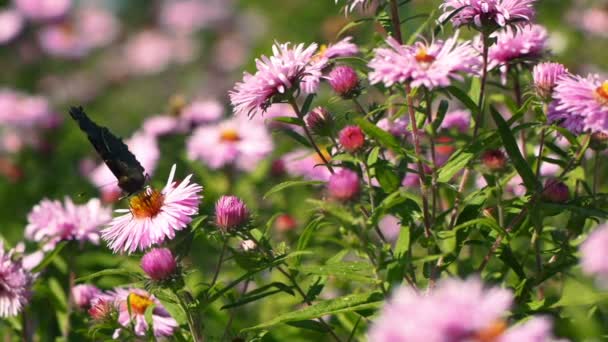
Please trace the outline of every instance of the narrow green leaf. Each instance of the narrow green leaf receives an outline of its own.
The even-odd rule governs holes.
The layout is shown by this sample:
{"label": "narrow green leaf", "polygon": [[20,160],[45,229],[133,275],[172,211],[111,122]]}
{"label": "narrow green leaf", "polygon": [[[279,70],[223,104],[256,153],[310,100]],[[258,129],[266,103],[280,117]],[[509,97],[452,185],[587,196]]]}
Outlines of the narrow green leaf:
{"label": "narrow green leaf", "polygon": [[37,266],[32,269],[32,272],[37,273],[41,271],[56,258],[66,245],[69,241],[61,241],[63,242],[58,243],[53,250],[53,251],[46,255],[43,259]]}
{"label": "narrow green leaf", "polygon": [[446,100],[441,100],[439,106],[436,117],[434,118],[432,128],[433,126],[433,131],[435,132],[438,130],[442,123],[447,112],[449,105],[448,101]]}
{"label": "narrow green leaf", "polygon": [[337,278],[369,283],[376,283],[377,281],[373,276],[373,268],[368,262],[338,262],[321,266],[315,265],[303,265],[297,268],[303,273],[308,274],[332,276]]}
{"label": "narrow green leaf", "polygon": [[310,144],[307,139],[302,136],[294,131],[292,130],[286,129],[281,131],[283,133],[295,141],[304,146],[309,148],[313,148]]}
{"label": "narrow green leaf", "polygon": [[76,279],[77,283],[88,281],[97,278],[107,276],[123,276],[129,278],[142,278],[142,275],[139,273],[127,270],[123,268],[117,268],[115,269],[108,269],[93,273],[94,274],[87,275]]}
{"label": "narrow green leaf", "polygon": [[263,197],[265,199],[271,195],[282,191],[288,188],[300,186],[306,186],[321,185],[325,183],[321,181],[308,181],[300,180],[298,181],[289,181],[283,182],[275,186],[265,193]]}
{"label": "narrow green leaf", "polygon": [[[310,110],[311,106],[315,96],[315,94],[309,94],[306,98],[304,103],[300,109],[302,115],[303,115],[307,114]],[[302,124],[304,124],[303,121]]]}
{"label": "narrow green leaf", "polygon": [[540,185],[532,170],[522,155],[512,132],[508,125],[498,111],[492,106],[489,107],[493,118],[497,126],[499,134],[503,142],[505,149],[518,173],[522,178],[526,187],[530,192],[540,188]]}
{"label": "narrow green leaf", "polygon": [[390,193],[398,189],[401,183],[399,178],[396,172],[388,162],[384,161],[380,161],[376,163],[374,168],[376,177],[382,188],[386,193]]}
{"label": "narrow green leaf", "polygon": [[400,152],[401,148],[400,142],[394,136],[375,125],[371,123],[366,119],[362,117],[355,118],[355,122],[365,133],[367,135],[377,141],[381,145],[390,149],[396,152]]}
{"label": "narrow green leaf", "polygon": [[449,86],[445,88],[445,90],[455,97],[464,105],[470,110],[474,117],[478,114],[479,110],[477,103],[473,100],[463,91],[459,88],[455,86]]}
{"label": "narrow green leaf", "polygon": [[404,258],[409,250],[410,246],[410,228],[406,226],[401,226],[400,234],[395,245],[394,251],[395,257],[400,258]]}
{"label": "narrow green leaf", "polygon": [[314,320],[305,320],[301,321],[288,322],[285,324],[292,326],[303,329],[316,331],[321,332],[327,332],[329,331],[327,327],[318,321]]}
{"label": "narrow green leaf", "polygon": [[278,116],[280,117],[276,117],[272,118],[272,121],[274,121],[291,125],[300,126],[301,126],[305,123],[302,120],[296,117],[282,116]]}

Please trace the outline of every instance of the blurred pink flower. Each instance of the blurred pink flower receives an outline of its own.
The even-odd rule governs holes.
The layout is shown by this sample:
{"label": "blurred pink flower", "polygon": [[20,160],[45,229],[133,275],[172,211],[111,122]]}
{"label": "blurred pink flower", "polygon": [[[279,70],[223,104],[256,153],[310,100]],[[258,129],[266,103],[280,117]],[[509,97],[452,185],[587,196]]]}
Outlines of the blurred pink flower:
{"label": "blurred pink flower", "polygon": [[273,151],[273,144],[272,139],[266,127],[257,121],[250,121],[242,117],[231,118],[217,124],[202,126],[196,129],[186,142],[188,158],[192,160],[201,160],[208,168],[217,169],[229,165],[233,165],[239,169],[246,171],[251,171],[258,166],[259,162],[268,156]]}
{"label": "blurred pink flower", "polygon": [[81,284],[75,286],[71,288],[71,293],[73,302],[78,308],[83,309],[88,309],[91,305],[92,301],[98,297],[102,293],[99,289],[93,285],[87,284]]}
{"label": "blurred pink flower", "polygon": [[[331,174],[317,153],[311,150],[299,149],[286,154],[281,158],[284,162],[285,168],[288,174],[294,177],[302,177],[309,180],[313,180],[328,181],[331,175]],[[321,149],[322,153],[324,153],[324,157],[329,161],[330,157],[329,153],[324,149]],[[336,168],[333,169],[337,172]]]}
{"label": "blurred pink flower", "polygon": [[120,28],[120,23],[117,17],[110,11],[102,7],[89,6],[78,9],[74,14],[76,22],[77,31],[81,34],[86,45],[90,48],[96,48],[105,46],[113,42],[119,34]]}
{"label": "blurred pink flower", "polygon": [[34,206],[28,215],[28,223],[25,229],[25,236],[27,239],[44,243],[43,250],[50,250],[54,248],[58,242],[66,240],[75,240],[81,243],[90,242],[98,245],[101,227],[111,220],[111,212],[110,208],[102,206],[99,199],[91,199],[87,203],[80,205],[75,204],[71,199],[66,197],[62,203],[57,200],[52,200],[44,199],[38,204]]}
{"label": "blurred pink flower", "polygon": [[[160,154],[158,143],[155,137],[146,133],[140,132],[135,132],[132,137],[125,141],[130,150],[135,156],[142,166],[148,176],[153,176]],[[110,199],[121,193],[118,183],[116,178],[105,164],[101,162],[91,173],[84,175],[101,191],[103,199]]]}
{"label": "blurred pink flower", "polygon": [[531,342],[552,340],[551,325],[548,319],[535,317],[526,323],[509,328],[506,319],[509,309],[513,303],[513,296],[510,291],[496,287],[485,287],[482,281],[477,278],[469,278],[468,280],[452,279],[441,280],[430,292],[423,294],[409,287],[401,287],[384,307],[368,332],[369,341],[382,342],[404,341],[423,342],[460,341],[470,340],[507,342]]}
{"label": "blurred pink flower", "polygon": [[454,26],[471,25],[475,26],[479,28],[486,26],[490,27],[495,25],[502,26],[513,23],[518,23],[527,22],[533,19],[535,12],[533,6],[536,0],[444,0],[440,7],[444,12],[439,19],[440,23],[446,20],[456,11],[458,11],[456,15],[452,16],[451,20]]}
{"label": "blurred pink flower", "polygon": [[409,119],[405,116],[401,116],[394,119],[386,118],[381,119],[377,122],[377,126],[386,131],[397,137],[404,138],[409,135],[408,127],[409,123]]}
{"label": "blurred pink flower", "polygon": [[[118,321],[124,328],[133,325],[136,336],[145,336],[148,331],[149,327],[145,314],[149,306],[154,305],[151,316],[153,333],[154,337],[164,337],[172,335],[179,325],[163,306],[160,301],[151,294],[143,290],[133,288],[129,289],[123,288],[117,288],[105,295],[107,300],[112,302],[118,310]],[[117,339],[120,337],[121,329],[117,329],[112,338]]]}
{"label": "blurred pink flower", "polygon": [[192,216],[197,214],[201,195],[202,187],[195,183],[190,183],[191,175],[186,177],[177,184],[174,180],[176,167],[173,165],[165,187],[160,191],[150,187],[129,198],[129,209],[120,209],[116,211],[125,214],[114,218],[102,232],[102,237],[114,252],[125,252],[129,254],[137,250],[142,251],[152,246],[174,238],[176,232],[185,228],[192,221]]}
{"label": "blurred pink flower", "polygon": [[445,116],[441,124],[440,128],[443,130],[447,130],[454,129],[458,132],[463,134],[467,132],[469,129],[471,118],[470,111],[466,110],[454,110],[445,114]]}
{"label": "blurred pink flower", "polygon": [[3,10],[0,10],[0,45],[7,43],[11,41],[20,34],[24,26],[24,19],[18,11],[11,9],[7,9]]}
{"label": "blurred pink flower", "polygon": [[150,30],[146,30],[135,34],[126,42],[124,50],[127,67],[130,73],[138,75],[146,75],[159,73],[167,68],[172,62],[174,57],[173,44],[170,37],[158,31]]}
{"label": "blurred pink flower", "polygon": [[605,261],[608,260],[608,239],[608,225],[605,223],[598,226],[590,233],[585,241],[581,244],[580,248],[581,256],[580,263],[584,272],[590,275],[597,276],[600,281],[604,284],[608,283],[608,262]]}
{"label": "blurred pink flower", "polygon": [[195,100],[185,107],[183,109],[179,117],[187,121],[192,125],[196,125],[215,121],[221,118],[224,113],[224,107],[219,101],[207,99],[208,100]]}
{"label": "blurred pink flower", "polygon": [[[401,229],[401,221],[398,217],[389,214],[382,217],[378,223],[378,227],[388,242],[394,242],[398,239]],[[409,229],[408,227],[404,229]]]}
{"label": "blurred pink flower", "polygon": [[230,15],[232,8],[232,1],[224,0],[165,0],[159,12],[160,14],[159,22],[166,28],[175,33],[182,35],[190,35],[201,29],[211,26],[224,19]]}
{"label": "blurred pink flower", "polygon": [[45,21],[59,18],[66,15],[72,5],[72,0],[13,0],[13,2],[16,7],[22,14],[30,19],[38,21]]}
{"label": "blurred pink flower", "polygon": [[371,84],[383,83],[385,86],[389,87],[396,83],[409,83],[413,87],[424,86],[429,89],[448,86],[452,79],[462,79],[459,73],[475,74],[479,64],[479,53],[467,42],[458,43],[458,31],[454,36],[445,41],[438,40],[431,43],[419,42],[409,46],[399,44],[392,36],[387,39],[388,48],[376,48],[374,57],[368,64],[372,71],[368,75]]}

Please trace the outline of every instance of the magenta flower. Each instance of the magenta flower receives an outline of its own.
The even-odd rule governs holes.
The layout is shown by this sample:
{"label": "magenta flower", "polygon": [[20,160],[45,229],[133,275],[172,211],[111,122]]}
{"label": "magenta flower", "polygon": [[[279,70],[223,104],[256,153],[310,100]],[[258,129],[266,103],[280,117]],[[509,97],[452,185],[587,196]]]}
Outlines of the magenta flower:
{"label": "magenta flower", "polygon": [[18,11],[11,9],[6,9],[4,10],[0,10],[0,45],[7,43],[11,41],[20,34],[24,26],[25,21],[22,15]]}
{"label": "magenta flower", "polygon": [[[144,168],[147,175],[152,176],[156,168],[157,163],[160,156],[160,150],[156,138],[150,134],[137,132],[125,142],[131,152],[135,155],[137,159]],[[121,191],[119,187],[116,178],[105,164],[101,162],[91,173],[84,175],[101,191],[104,202],[112,202],[120,197]]]}
{"label": "magenta flower", "polygon": [[332,114],[324,108],[319,106],[315,108],[308,113],[305,118],[305,122],[307,126],[312,132],[321,136],[331,136],[334,124],[334,120]]}
{"label": "magenta flower", "polygon": [[559,63],[544,62],[536,65],[533,69],[533,78],[535,90],[539,97],[546,101],[551,101],[553,92],[559,78],[569,73],[565,66]]}
{"label": "magenta flower", "polygon": [[553,96],[555,101],[550,107],[550,111],[547,117],[552,121],[563,120],[561,124],[575,133],[579,133],[583,131],[599,132],[608,133],[608,81],[601,81],[598,75],[590,75],[586,78],[579,76],[564,76],[558,80]]}
{"label": "magenta flower", "polygon": [[246,224],[249,218],[249,212],[247,206],[241,199],[235,196],[223,196],[216,202],[215,209],[215,222],[218,228],[219,228],[223,231],[228,231],[237,228]]}
{"label": "magenta flower", "polygon": [[488,69],[499,68],[503,76],[503,83],[506,83],[506,76],[509,67],[509,63],[516,62],[529,62],[540,58],[547,49],[548,35],[547,31],[542,25],[526,25],[518,28],[508,27],[492,35],[497,39],[496,44],[490,46],[488,56],[489,60]]}
{"label": "magenta flower", "polygon": [[85,284],[75,285],[71,290],[71,294],[73,302],[78,308],[82,309],[86,309],[90,308],[93,301],[95,299],[102,293],[98,288],[93,285]]}
{"label": "magenta flower", "polygon": [[365,142],[365,136],[363,132],[359,126],[351,125],[343,128],[339,133],[339,142],[341,147],[346,151],[352,153],[359,151],[363,146]]}
{"label": "magenta flower", "polygon": [[146,274],[152,279],[156,281],[159,281],[167,279],[173,275],[177,268],[177,263],[171,251],[166,248],[153,248],[144,255],[141,260],[141,267]]}
{"label": "magenta flower", "polygon": [[0,240],[0,318],[4,318],[18,315],[22,311],[24,306],[28,303],[31,292],[31,287],[35,277],[22,265],[22,259],[18,259],[13,256],[14,250],[5,251],[4,246],[4,242]]}
{"label": "magenta flower", "polygon": [[149,75],[158,73],[166,69],[175,60],[177,51],[175,44],[177,40],[172,41],[170,37],[164,33],[153,30],[146,30],[131,36],[125,44],[124,50],[126,66],[128,68],[128,72],[137,75]]}
{"label": "magenta flower", "polygon": [[604,284],[608,278],[608,257],[608,249],[605,247],[608,246],[608,225],[604,223],[598,226],[590,233],[585,242],[580,247],[581,257],[580,261],[583,271],[587,274],[597,276]]}
{"label": "magenta flower", "polygon": [[312,44],[307,47],[301,44],[290,47],[290,43],[281,44],[277,42],[272,47],[273,55],[269,57],[263,55],[260,59],[256,59],[256,66],[257,70],[255,74],[244,73],[242,82],[238,82],[229,94],[236,115],[243,114],[250,116],[264,113],[273,101],[273,97],[286,94],[298,88],[300,82],[305,75],[312,58],[317,48],[317,44]]}
{"label": "magenta flower", "polygon": [[311,61],[302,80],[302,88],[304,92],[309,94],[317,92],[323,74],[330,65],[333,58],[342,57],[353,56],[359,53],[359,48],[353,43],[351,43],[352,37],[347,37],[334,44],[331,44],[325,48],[323,45],[316,54],[311,59]]}
{"label": "magenta flower", "polygon": [[[284,155],[282,158],[286,170],[288,174],[294,177],[302,177],[309,180],[315,180],[328,181],[331,174],[318,154],[312,150],[298,149]],[[324,149],[320,149],[325,158],[328,162],[331,158],[330,154]]]}
{"label": "magenta flower", "polygon": [[273,149],[272,139],[266,127],[258,121],[251,120],[241,117],[237,117],[226,120],[214,125],[202,126],[196,129],[186,142],[187,155],[189,159],[202,161],[206,166],[212,169],[216,169],[231,165],[246,171],[251,171],[257,167],[262,160],[268,156]]}
{"label": "magenta flower", "polygon": [[360,188],[360,181],[359,177],[357,173],[348,169],[341,169],[330,176],[329,180],[327,184],[327,189],[330,196],[335,199],[342,201],[346,201],[350,200],[354,198],[358,195]]}
{"label": "magenta flower", "polygon": [[357,95],[359,86],[359,79],[354,69],[348,66],[341,65],[334,68],[329,74],[327,78],[333,90],[339,95],[346,98],[350,98]]}
{"label": "magenta flower", "polygon": [[537,0],[445,0],[439,7],[445,12],[440,16],[439,21],[445,21],[454,11],[459,10],[457,14],[450,19],[455,27],[465,25],[472,25],[478,28],[486,26],[503,26],[513,23],[522,23],[530,21],[534,17],[535,13],[533,5]]}
{"label": "magenta flower", "polygon": [[59,18],[66,15],[72,4],[72,0],[13,0],[16,7],[23,15],[33,20],[40,21],[45,21]]}
{"label": "magenta flower", "polygon": [[369,75],[370,83],[374,84],[381,83],[388,87],[396,83],[410,83],[412,87],[424,86],[429,89],[448,86],[452,79],[462,79],[459,73],[475,73],[479,65],[479,55],[469,42],[457,43],[458,32],[452,37],[445,41],[435,41],[429,44],[425,42],[419,42],[411,46],[400,45],[392,36],[387,39],[388,48],[375,48],[375,55],[368,65],[372,70]]}
{"label": "magenta flower", "polygon": [[208,100],[196,100],[192,102],[182,109],[182,111],[180,114],[180,118],[186,121],[191,125],[195,125],[212,122],[217,120],[221,118],[224,113],[224,107],[219,101],[207,99]]}
{"label": "magenta flower", "polygon": [[408,126],[409,124],[409,119],[405,116],[401,116],[393,120],[389,118],[383,118],[377,122],[377,126],[386,131],[397,137],[406,138],[409,134]]}
{"label": "magenta flower", "polygon": [[165,187],[160,191],[149,186],[141,192],[131,197],[129,201],[129,209],[120,209],[116,211],[125,215],[115,217],[102,232],[102,238],[108,242],[110,248],[115,252],[123,251],[129,254],[137,250],[141,251],[155,244],[161,243],[168,239],[173,239],[176,231],[184,229],[192,221],[192,216],[198,214],[198,208],[201,197],[199,193],[203,188],[197,184],[190,182],[192,175],[186,177],[177,184],[174,180],[176,167],[173,165]]}
{"label": "magenta flower", "polygon": [[70,198],[65,198],[63,204],[57,200],[51,201],[47,199],[43,199],[40,203],[34,206],[28,215],[28,223],[25,229],[25,237],[30,240],[44,242],[43,250],[48,250],[53,249],[58,242],[66,240],[74,240],[82,242],[90,242],[94,244],[99,244],[100,228],[111,220],[111,213],[110,208],[103,207],[98,199],[91,199],[86,204],[80,205],[74,204]]}
{"label": "magenta flower", "polygon": [[332,59],[338,57],[345,57],[354,56],[359,53],[359,49],[357,45],[351,42],[353,37],[345,37],[345,38],[336,43],[328,45],[326,49],[321,48],[317,55],[327,59]]}
{"label": "magenta flower", "polygon": [[445,116],[441,124],[440,128],[443,130],[447,130],[454,129],[458,132],[463,134],[467,132],[470,126],[471,116],[470,111],[466,110],[454,110],[445,114]]}
{"label": "magenta flower", "polygon": [[379,317],[373,324],[368,333],[368,340],[378,342],[407,341],[422,342],[463,341],[473,340],[486,341],[551,341],[551,326],[545,318],[534,318],[526,323],[509,328],[505,318],[514,298],[510,291],[499,288],[485,288],[483,283],[477,278],[471,278],[467,280],[446,279],[439,282],[436,288],[425,294],[420,293],[408,287],[403,287],[395,293],[392,300],[383,308]]}
{"label": "magenta flower", "polygon": [[[381,218],[378,223],[378,227],[388,242],[394,242],[398,239],[401,229],[401,219],[393,215],[388,214]],[[409,229],[408,227],[404,229]]]}
{"label": "magenta flower", "polygon": [[[160,337],[171,336],[178,327],[178,323],[170,315],[158,299],[151,294],[141,289],[131,289],[117,288],[106,296],[114,305],[118,310],[118,322],[124,327],[128,327],[133,323],[135,335],[140,336],[145,336],[149,328],[145,315],[147,308],[154,304],[152,312],[152,326],[154,337]],[[121,330],[119,327],[112,336],[116,339],[120,337]],[[130,310],[127,306],[130,305]]]}

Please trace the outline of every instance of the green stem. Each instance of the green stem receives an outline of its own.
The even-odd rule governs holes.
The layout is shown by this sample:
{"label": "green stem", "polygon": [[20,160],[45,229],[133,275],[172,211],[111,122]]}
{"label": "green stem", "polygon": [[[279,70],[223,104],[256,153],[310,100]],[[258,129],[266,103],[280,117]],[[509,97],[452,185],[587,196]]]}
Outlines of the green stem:
{"label": "green stem", "polygon": [[182,296],[182,295],[176,293],[181,306],[186,314],[187,321],[192,337],[195,342],[204,342],[204,338],[201,332],[198,328],[199,326],[198,321],[192,314],[192,312]]}
{"label": "green stem", "polygon": [[224,260],[224,256],[227,248],[227,244],[228,240],[224,239],[223,245],[220,254],[219,258],[212,280],[210,287],[211,288],[214,286],[218,278],[222,264]]}
{"label": "green stem", "polygon": [[399,13],[399,9],[398,5],[397,0],[390,0],[390,4],[391,18],[393,29],[393,35],[395,39],[398,43],[402,44],[402,37],[400,24]]}

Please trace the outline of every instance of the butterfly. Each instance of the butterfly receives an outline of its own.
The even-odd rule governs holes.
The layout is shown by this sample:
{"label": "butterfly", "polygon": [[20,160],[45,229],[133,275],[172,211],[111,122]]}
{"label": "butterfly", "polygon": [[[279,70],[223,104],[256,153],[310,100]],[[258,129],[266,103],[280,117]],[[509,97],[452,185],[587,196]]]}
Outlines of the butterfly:
{"label": "butterfly", "polygon": [[140,191],[144,188],[147,178],[144,169],[125,143],[121,139],[110,132],[108,128],[98,125],[90,119],[84,111],[82,107],[71,107],[69,111],[70,116],[77,122],[80,128],[87,136],[90,142],[93,146],[104,162],[118,180],[118,185],[127,195],[131,195]]}

